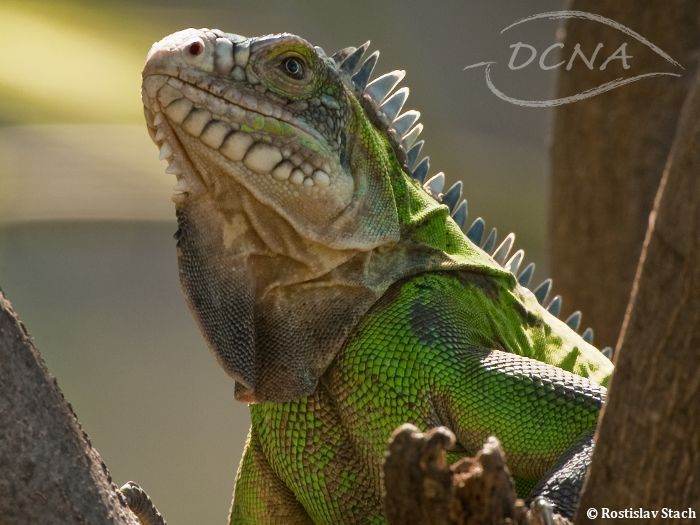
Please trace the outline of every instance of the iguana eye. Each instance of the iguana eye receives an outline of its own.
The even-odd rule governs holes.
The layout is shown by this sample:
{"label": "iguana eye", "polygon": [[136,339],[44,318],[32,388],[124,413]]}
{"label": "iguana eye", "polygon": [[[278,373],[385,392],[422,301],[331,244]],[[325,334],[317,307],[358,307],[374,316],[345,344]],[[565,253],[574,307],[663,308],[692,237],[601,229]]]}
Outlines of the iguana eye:
{"label": "iguana eye", "polygon": [[283,60],[282,65],[284,72],[289,76],[295,79],[299,80],[303,79],[304,75],[304,66],[302,60],[296,57],[290,57]]}

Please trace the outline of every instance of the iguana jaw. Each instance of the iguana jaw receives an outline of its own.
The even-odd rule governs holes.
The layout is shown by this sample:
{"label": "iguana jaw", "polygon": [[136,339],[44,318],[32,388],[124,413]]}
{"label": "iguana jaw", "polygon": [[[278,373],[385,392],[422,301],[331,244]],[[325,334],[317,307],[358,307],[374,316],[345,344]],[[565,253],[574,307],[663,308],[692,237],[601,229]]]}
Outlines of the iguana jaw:
{"label": "iguana jaw", "polygon": [[[180,157],[215,200],[225,201],[230,182],[243,187],[264,204],[271,206],[279,205],[284,198],[304,199],[313,207],[315,201],[336,201],[339,210],[346,206],[352,194],[352,179],[344,174],[338,159],[321,136],[302,121],[257,98],[234,87],[221,94],[211,93],[199,75],[183,72],[178,77],[151,75],[145,79],[145,87],[160,86],[151,108],[158,108],[152,123],[157,119],[161,126],[155,126],[155,136],[164,135],[174,151],[173,157]],[[333,218],[327,213],[334,206],[327,206],[315,211],[319,222]],[[212,172],[212,166],[219,166],[221,173]]]}

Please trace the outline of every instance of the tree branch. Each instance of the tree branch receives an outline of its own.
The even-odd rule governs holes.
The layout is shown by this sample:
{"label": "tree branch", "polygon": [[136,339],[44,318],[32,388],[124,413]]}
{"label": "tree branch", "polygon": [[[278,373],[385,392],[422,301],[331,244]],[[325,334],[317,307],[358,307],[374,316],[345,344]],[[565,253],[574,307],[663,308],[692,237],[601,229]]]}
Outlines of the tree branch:
{"label": "tree branch", "polygon": [[106,466],[82,429],[71,407],[65,400],[54,379],[49,373],[25,328],[18,318],[4,294],[0,291],[0,403],[0,519],[6,525],[37,523],[138,525],[138,520],[128,509],[124,498],[113,483]]}
{"label": "tree branch", "polygon": [[384,499],[385,515],[390,525],[518,525],[563,525],[571,523],[557,514],[553,516],[551,506],[545,502],[535,501],[529,510],[521,499],[516,498],[514,483],[506,464],[505,455],[498,440],[493,437],[489,438],[478,453],[473,457],[462,458],[450,466],[447,461],[447,451],[453,448],[456,442],[454,434],[445,427],[437,427],[423,434],[413,425],[405,424],[395,430],[390,441],[384,467],[384,481],[386,494]]}

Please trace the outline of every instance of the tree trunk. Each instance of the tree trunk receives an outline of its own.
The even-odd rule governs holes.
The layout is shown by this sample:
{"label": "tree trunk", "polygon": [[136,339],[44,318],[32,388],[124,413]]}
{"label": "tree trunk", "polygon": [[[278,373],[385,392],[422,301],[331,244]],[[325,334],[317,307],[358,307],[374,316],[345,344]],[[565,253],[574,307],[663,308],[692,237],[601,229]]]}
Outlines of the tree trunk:
{"label": "tree trunk", "polygon": [[112,481],[106,466],[80,426],[76,417],[45,365],[24,327],[15,314],[9,302],[0,290],[0,522],[4,525],[45,524],[92,524],[137,525],[138,521],[128,509],[125,500]]}
{"label": "tree trunk", "polygon": [[[590,472],[580,504],[576,524],[590,524],[585,510],[592,508],[598,511],[596,522],[607,523],[602,514],[602,507],[620,510],[632,507],[660,511],[665,508],[681,511],[691,508],[700,513],[700,375],[698,356],[700,348],[700,79],[699,74],[684,105],[674,143],[657,195],[635,280],[633,292],[616,353],[616,368],[609,391],[609,399],[598,430],[597,443]],[[697,523],[697,516],[672,519],[659,515],[653,522]]]}
{"label": "tree trunk", "polygon": [[[615,345],[622,322],[654,197],[673,139],[681,107],[693,79],[700,49],[700,0],[675,0],[663,2],[639,2],[635,0],[574,0],[571,8],[603,15],[627,26],[661,48],[684,66],[683,76],[646,79],[586,100],[558,108],[554,119],[552,157],[552,186],[550,216],[551,260],[556,291],[565,298],[565,305],[584,312],[584,322],[595,329],[597,346]],[[658,70],[659,57],[642,45],[601,24],[573,19],[567,22],[565,42],[569,54],[576,42],[590,54],[599,42],[605,44],[601,54],[606,57],[624,41],[629,42],[631,72],[635,74]],[[619,67],[601,71],[575,66],[570,72],[561,71],[557,88],[557,97],[569,95],[591,87],[591,77],[602,82],[619,76]]]}

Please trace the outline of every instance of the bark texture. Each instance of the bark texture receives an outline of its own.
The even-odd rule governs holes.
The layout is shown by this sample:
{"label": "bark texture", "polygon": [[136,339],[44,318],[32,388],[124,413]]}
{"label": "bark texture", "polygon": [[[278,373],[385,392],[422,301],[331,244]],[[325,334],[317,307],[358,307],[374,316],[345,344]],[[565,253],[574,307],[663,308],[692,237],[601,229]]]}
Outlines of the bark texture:
{"label": "bark texture", "polygon": [[[625,25],[651,41],[684,66],[685,71],[672,67],[648,48],[606,26],[583,20],[567,20],[565,42],[568,55],[577,42],[588,56],[598,43],[604,43],[597,66],[624,41],[628,42],[628,52],[631,56],[629,75],[655,71],[675,71],[683,74],[682,78],[662,77],[643,80],[586,100],[557,108],[554,119],[552,152],[552,180],[550,218],[551,260],[556,291],[567,300],[564,304],[584,312],[584,322],[595,329],[597,346],[614,346],[622,323],[654,198],[673,139],[681,107],[694,77],[700,50],[700,0],[671,0],[663,2],[628,0],[574,0],[570,8],[603,15]],[[609,66],[605,72],[580,66],[559,74],[557,97],[571,95],[604,82],[622,75],[620,67]]]}
{"label": "bark texture", "polygon": [[9,302],[0,290],[0,524],[5,525],[47,524],[59,523],[64,524],[137,525],[138,521],[128,509],[125,500],[112,482],[107,468],[81,428],[75,415],[60,391],[55,380],[49,373],[24,326],[18,319]]}
{"label": "bark texture", "polygon": [[[700,341],[700,74],[684,104],[674,144],[657,195],[616,355],[616,369],[610,386],[608,399],[598,431],[597,443],[589,475],[579,507],[576,523],[591,524],[586,515],[586,509],[607,507],[612,509],[641,508],[660,511],[665,508],[681,511],[690,507],[700,513],[700,369],[698,363]],[[675,523],[697,523],[697,518],[660,516],[656,519],[638,522]],[[599,515],[595,522],[608,522]]]}
{"label": "bark texture", "polygon": [[389,525],[545,525],[565,525],[571,523],[558,515],[553,515],[549,505],[536,500],[529,510],[521,499],[516,497],[513,479],[507,467],[504,453],[497,439],[490,437],[474,457],[463,458],[449,466],[446,452],[454,448],[456,441],[454,434],[445,427],[435,428],[423,434],[413,425],[407,424],[396,429],[391,438],[384,466],[385,500],[385,514]]}

